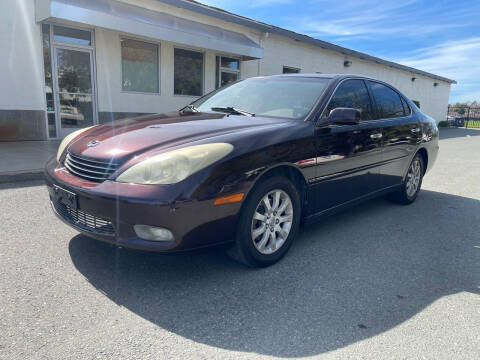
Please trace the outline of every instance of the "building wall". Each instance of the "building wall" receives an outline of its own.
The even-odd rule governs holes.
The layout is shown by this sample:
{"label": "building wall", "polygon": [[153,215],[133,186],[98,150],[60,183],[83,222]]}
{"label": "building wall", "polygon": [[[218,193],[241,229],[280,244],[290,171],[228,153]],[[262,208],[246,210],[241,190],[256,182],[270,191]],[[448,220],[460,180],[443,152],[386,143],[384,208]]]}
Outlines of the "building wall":
{"label": "building wall", "polygon": [[[152,10],[164,12],[177,16],[242,33],[264,47],[264,59],[242,62],[242,78],[263,75],[281,74],[284,66],[300,68],[302,73],[350,73],[368,76],[387,82],[395,86],[412,99],[420,102],[421,110],[432,117],[438,122],[445,119],[447,110],[451,84],[421,75],[352,57],[348,57],[343,54],[273,34],[267,36],[259,31],[246,27],[174,7],[154,0],[120,0],[122,1],[144,7]],[[176,98],[175,101],[168,101],[167,105],[187,104]],[[346,59],[352,61],[352,66],[346,68],[343,64]],[[410,81],[412,77],[416,78],[415,82]],[[176,107],[168,108],[168,110],[172,110]],[[439,86],[434,86],[435,81]]]}
{"label": "building wall", "polygon": [[[445,119],[447,110],[451,84],[421,75],[404,71],[384,65],[351,57],[347,57],[343,54],[273,34],[267,36],[259,31],[246,27],[168,5],[155,0],[120,0],[125,2],[144,7],[149,9],[166,13],[211,25],[221,27],[244,34],[264,47],[264,59],[242,62],[242,79],[253,76],[281,74],[284,66],[300,68],[302,73],[350,73],[368,76],[387,82],[395,86],[412,99],[420,102],[421,110],[438,122]],[[353,65],[347,68],[342,65],[345,60],[351,60]],[[416,78],[415,82],[411,81],[412,76]],[[439,85],[434,87],[435,81]]]}
{"label": "building wall", "polygon": [[[143,38],[132,34],[122,34],[118,32],[95,28],[98,100],[99,119],[113,118],[113,113],[164,112],[179,109],[197,98],[195,97],[174,95],[174,74],[173,53],[175,47],[186,48],[180,44]],[[160,94],[140,94],[121,92],[121,57],[120,40],[122,36],[135,39],[149,41],[160,45]],[[165,4],[155,0],[118,0],[152,10],[191,20],[241,33],[258,43],[262,34],[258,31],[250,28],[220,20]],[[215,55],[234,55],[203,49],[189,48],[204,53],[204,94],[215,89]],[[243,62],[241,68],[241,75],[243,78],[243,67],[247,62]]]}
{"label": "building wall", "polygon": [[[395,86],[411,99],[420,101],[421,110],[438,121],[445,120],[447,109],[451,84],[414,73],[407,72],[384,65],[371,62],[352,57],[348,57],[339,53],[279,36],[271,34],[261,43],[264,48],[264,58],[258,61],[245,62],[243,76],[247,77],[261,75],[270,75],[282,73],[283,66],[300,68],[302,73],[349,73],[363,75],[382,80]],[[349,67],[343,66],[345,60],[350,60],[353,64]],[[415,82],[410,81],[412,77],[416,78]],[[258,62],[260,62],[260,73],[258,69]],[[434,83],[439,83],[435,87]]]}
{"label": "building wall", "polygon": [[[194,97],[173,95],[173,50],[175,46],[185,48],[180,44],[143,38],[130,34],[124,34],[96,27],[94,31],[97,92],[97,107],[100,122],[140,113],[163,112],[177,109],[193,101]],[[264,47],[264,58],[260,60],[244,61],[241,65],[241,78],[282,73],[283,66],[300,68],[302,73],[355,73],[369,76],[383,80],[396,86],[412,99],[420,101],[422,111],[439,121],[445,119],[450,89],[448,83],[361,59],[347,57],[342,54],[273,34],[265,34],[253,29],[167,5],[155,0],[120,0],[139,6],[242,33]],[[0,57],[0,66],[2,73],[0,84],[0,140],[41,140],[47,138],[46,127],[43,61],[41,37],[41,26],[35,22],[35,0],[0,1],[0,44],[4,56]],[[121,88],[121,57],[120,40],[122,36],[159,43],[160,81],[160,94],[124,93]],[[204,49],[192,49],[204,52],[204,94],[215,88],[215,55],[227,55]],[[352,61],[352,66],[347,68],[343,66],[344,59]],[[415,82],[410,81],[412,77],[416,78]],[[435,81],[439,86],[433,87]]]}
{"label": "building wall", "polygon": [[35,23],[34,0],[16,0],[14,1],[0,1],[0,48],[2,49],[0,59],[1,78],[0,85],[0,141],[20,139],[25,140],[33,140],[46,139],[45,97],[44,88],[43,58],[41,38],[41,26]]}

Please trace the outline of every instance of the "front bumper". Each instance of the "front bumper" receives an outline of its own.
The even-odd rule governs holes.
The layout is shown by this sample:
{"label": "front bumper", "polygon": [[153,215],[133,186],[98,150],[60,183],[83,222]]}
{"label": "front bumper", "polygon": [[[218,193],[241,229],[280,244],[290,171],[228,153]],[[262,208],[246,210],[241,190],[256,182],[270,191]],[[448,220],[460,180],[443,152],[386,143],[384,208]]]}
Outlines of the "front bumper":
{"label": "front bumper", "polygon": [[[53,206],[54,213],[64,222],[88,236],[120,246],[137,249],[164,252],[184,251],[229,242],[233,239],[241,203],[213,206],[214,199],[201,200],[185,199],[176,201],[169,198],[175,193],[171,187],[176,185],[162,186],[126,184],[107,180],[101,183],[96,183],[81,179],[71,174],[53,158],[46,164],[45,177],[52,205],[59,205],[54,201],[53,190],[54,185],[71,192],[77,195],[77,209],[65,211],[64,207]],[[174,234],[174,240],[169,242],[148,241],[137,237],[133,227],[137,224],[168,228]]]}

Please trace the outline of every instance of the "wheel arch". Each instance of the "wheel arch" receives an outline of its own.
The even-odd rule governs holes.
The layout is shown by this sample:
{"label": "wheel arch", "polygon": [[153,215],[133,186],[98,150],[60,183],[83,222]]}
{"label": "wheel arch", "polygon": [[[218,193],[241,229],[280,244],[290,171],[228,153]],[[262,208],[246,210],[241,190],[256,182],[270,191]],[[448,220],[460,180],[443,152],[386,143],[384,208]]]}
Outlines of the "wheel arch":
{"label": "wheel arch", "polygon": [[257,176],[249,190],[246,195],[245,200],[251,194],[253,189],[260,183],[265,180],[274,176],[281,176],[285,177],[294,183],[299,190],[302,206],[302,210],[307,200],[306,198],[307,190],[308,183],[303,173],[298,167],[291,163],[280,163],[273,166],[267,168],[260,172]]}
{"label": "wheel arch", "polygon": [[428,164],[428,152],[426,148],[425,147],[421,147],[417,149],[417,150],[410,159],[408,164],[404,170],[403,175],[402,181],[405,181],[408,171],[408,170],[413,159],[417,154],[420,154],[421,155],[424,162],[424,174],[426,173]]}
{"label": "wheel arch", "polygon": [[423,159],[424,163],[424,174],[427,170],[428,166],[428,159],[429,161],[428,153],[427,149],[423,147],[422,147],[418,149],[417,153],[421,155]]}

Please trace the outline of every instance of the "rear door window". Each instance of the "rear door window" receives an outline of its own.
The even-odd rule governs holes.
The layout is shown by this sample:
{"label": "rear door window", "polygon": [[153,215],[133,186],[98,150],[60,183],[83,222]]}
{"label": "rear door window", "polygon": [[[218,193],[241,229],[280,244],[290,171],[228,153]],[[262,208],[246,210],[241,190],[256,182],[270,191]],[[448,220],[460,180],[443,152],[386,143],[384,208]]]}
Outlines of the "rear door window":
{"label": "rear door window", "polygon": [[330,113],[330,111],[336,108],[352,108],[360,110],[362,120],[372,120],[371,101],[367,89],[363,80],[346,80],[339,85],[329,103],[326,113],[327,117]]}
{"label": "rear door window", "polygon": [[379,83],[371,81],[369,81],[369,85],[373,96],[375,101],[378,118],[383,119],[388,118],[392,118],[401,117],[405,116],[404,108],[399,94],[395,91],[389,87]]}

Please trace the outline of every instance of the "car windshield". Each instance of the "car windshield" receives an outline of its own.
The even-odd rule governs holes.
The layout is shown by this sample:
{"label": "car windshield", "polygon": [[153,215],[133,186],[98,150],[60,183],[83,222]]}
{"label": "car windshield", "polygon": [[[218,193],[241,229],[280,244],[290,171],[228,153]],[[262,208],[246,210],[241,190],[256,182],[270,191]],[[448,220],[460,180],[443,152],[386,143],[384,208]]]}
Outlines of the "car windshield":
{"label": "car windshield", "polygon": [[252,78],[241,81],[215,91],[189,105],[199,111],[205,112],[212,111],[217,111],[240,115],[248,115],[274,117],[294,119],[304,119],[311,110],[323,92],[329,80],[325,78],[291,77],[273,77],[269,78]]}

